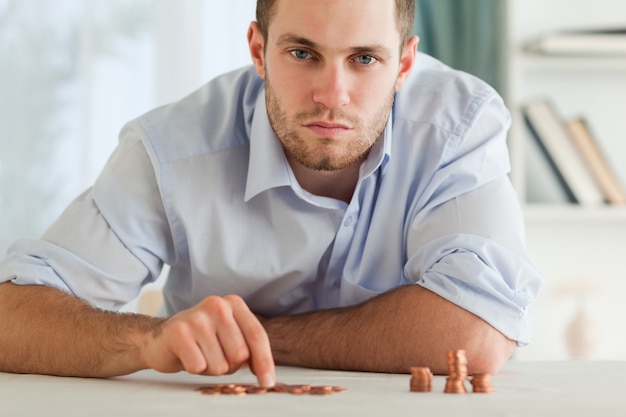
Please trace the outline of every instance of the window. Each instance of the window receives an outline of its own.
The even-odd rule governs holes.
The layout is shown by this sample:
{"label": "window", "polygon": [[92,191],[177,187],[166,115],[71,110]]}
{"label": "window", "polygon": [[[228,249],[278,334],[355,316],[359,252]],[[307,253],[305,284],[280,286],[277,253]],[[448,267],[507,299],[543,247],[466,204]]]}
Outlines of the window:
{"label": "window", "polygon": [[218,74],[250,63],[246,42],[246,28],[254,16],[255,0],[219,1],[177,0],[0,0],[0,204],[0,254],[17,238],[36,238],[49,226],[71,200],[92,184],[117,143],[119,131],[125,122],[156,106],[181,98]]}

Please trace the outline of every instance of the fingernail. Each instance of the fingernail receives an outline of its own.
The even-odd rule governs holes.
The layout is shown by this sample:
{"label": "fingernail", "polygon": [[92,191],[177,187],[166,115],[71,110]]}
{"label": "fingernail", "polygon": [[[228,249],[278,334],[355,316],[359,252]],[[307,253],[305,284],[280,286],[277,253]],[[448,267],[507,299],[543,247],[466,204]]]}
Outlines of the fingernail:
{"label": "fingernail", "polygon": [[260,384],[261,387],[266,388],[270,388],[274,386],[275,384],[275,379],[274,375],[270,373],[266,373],[261,376],[259,380]]}

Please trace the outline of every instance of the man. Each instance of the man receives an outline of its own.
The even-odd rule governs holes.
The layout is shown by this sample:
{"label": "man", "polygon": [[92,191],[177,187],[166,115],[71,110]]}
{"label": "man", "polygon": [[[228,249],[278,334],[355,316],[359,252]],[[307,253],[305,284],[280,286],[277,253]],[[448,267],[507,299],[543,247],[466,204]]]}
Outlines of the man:
{"label": "man", "polygon": [[[411,365],[428,365],[437,373],[446,373],[446,350],[465,348],[470,372],[497,372],[516,347],[530,342],[531,305],[541,281],[524,248],[521,215],[507,175],[509,168],[505,139],[510,117],[496,93],[482,82],[416,52],[418,39],[411,36],[414,1],[388,0],[324,0],[258,0],[256,21],[249,27],[248,38],[253,66],[220,77],[180,102],[149,113],[128,124],[121,133],[120,144],[93,187],[80,196],[40,240],[16,242],[0,269],[0,371],[110,377],[146,368],[222,376],[249,365],[263,387],[275,383],[274,363],[312,367],[406,373]],[[156,279],[165,264],[171,267],[164,290],[166,319],[109,312],[134,298],[143,284]]]}

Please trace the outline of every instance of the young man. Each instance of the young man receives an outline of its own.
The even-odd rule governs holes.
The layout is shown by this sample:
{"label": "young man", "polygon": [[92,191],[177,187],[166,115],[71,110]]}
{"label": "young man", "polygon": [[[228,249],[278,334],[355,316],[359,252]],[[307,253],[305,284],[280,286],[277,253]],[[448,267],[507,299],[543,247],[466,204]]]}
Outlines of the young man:
{"label": "young man", "polygon": [[[414,1],[390,0],[315,0],[260,0],[247,36],[254,65],[218,78],[184,100],[149,113],[128,124],[121,133],[120,144],[94,186],[78,198],[39,241],[17,241],[0,268],[0,371],[110,377],[150,367],[159,371],[222,375],[249,365],[262,386],[271,386],[275,379],[274,363],[324,368],[406,373],[411,365],[429,365],[436,373],[446,373],[447,349],[466,349],[470,372],[497,372],[518,345],[529,343],[532,305],[541,281],[524,248],[522,217],[507,175],[509,168],[506,140],[509,117],[499,96],[486,84],[416,52],[418,39],[411,36]],[[109,312],[135,297],[142,285],[157,278],[165,263],[171,267],[165,287],[165,319]]]}

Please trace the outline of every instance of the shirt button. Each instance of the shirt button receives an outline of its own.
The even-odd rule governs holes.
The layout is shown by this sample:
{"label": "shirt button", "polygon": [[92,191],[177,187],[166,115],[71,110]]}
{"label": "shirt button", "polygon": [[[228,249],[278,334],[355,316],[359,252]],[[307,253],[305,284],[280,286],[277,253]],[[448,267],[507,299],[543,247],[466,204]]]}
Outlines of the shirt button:
{"label": "shirt button", "polygon": [[344,222],[344,226],[347,227],[351,226],[353,222],[353,216],[350,216],[346,218]]}

